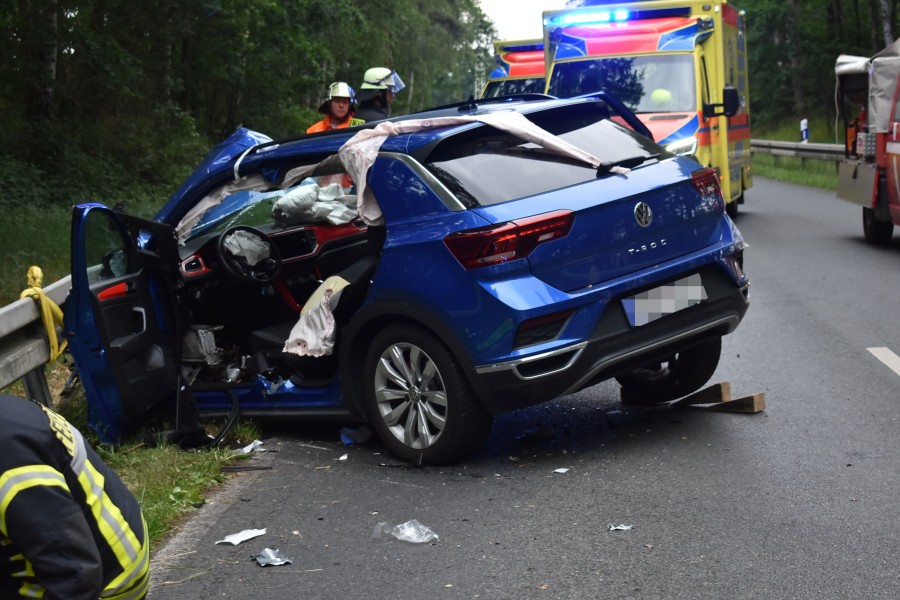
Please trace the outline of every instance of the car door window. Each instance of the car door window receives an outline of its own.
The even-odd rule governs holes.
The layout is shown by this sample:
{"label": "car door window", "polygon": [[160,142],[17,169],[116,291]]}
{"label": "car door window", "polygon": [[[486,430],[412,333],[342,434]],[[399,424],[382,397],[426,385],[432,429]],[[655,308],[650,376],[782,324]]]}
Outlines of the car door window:
{"label": "car door window", "polygon": [[130,246],[122,231],[110,214],[104,211],[93,211],[88,214],[85,226],[85,253],[87,268],[88,283],[93,283],[104,280],[121,277],[135,272],[136,266],[129,250]]}

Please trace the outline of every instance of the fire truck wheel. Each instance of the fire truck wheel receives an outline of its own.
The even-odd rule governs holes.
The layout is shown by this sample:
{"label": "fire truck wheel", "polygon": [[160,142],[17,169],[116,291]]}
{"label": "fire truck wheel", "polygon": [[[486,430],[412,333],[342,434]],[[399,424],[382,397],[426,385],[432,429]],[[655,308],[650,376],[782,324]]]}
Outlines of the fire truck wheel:
{"label": "fire truck wheel", "polygon": [[863,229],[866,242],[872,245],[884,246],[890,243],[892,237],[894,226],[892,222],[885,222],[877,220],[874,209],[863,207]]}
{"label": "fire truck wheel", "polygon": [[726,203],[726,211],[729,216],[733,219],[737,217],[739,210],[739,203],[737,199],[733,199],[735,200]]}

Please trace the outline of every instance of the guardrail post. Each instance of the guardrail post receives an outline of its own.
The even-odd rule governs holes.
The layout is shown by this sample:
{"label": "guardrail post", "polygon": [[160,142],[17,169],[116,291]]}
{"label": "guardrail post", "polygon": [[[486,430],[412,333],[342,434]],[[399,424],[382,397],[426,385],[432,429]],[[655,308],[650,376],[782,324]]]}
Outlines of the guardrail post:
{"label": "guardrail post", "polygon": [[44,366],[32,370],[23,377],[23,382],[26,394],[28,398],[36,401],[45,406],[52,407],[52,398],[44,372]]}

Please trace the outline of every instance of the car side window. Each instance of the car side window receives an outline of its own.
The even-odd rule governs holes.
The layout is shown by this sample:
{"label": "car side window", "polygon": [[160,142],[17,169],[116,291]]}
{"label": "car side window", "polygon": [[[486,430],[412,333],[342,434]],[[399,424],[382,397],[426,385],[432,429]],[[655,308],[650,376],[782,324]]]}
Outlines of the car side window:
{"label": "car side window", "polygon": [[87,214],[85,226],[85,252],[89,283],[125,276],[136,271],[137,267],[129,252],[129,245],[124,233],[113,219],[111,215],[105,211],[94,210]]}

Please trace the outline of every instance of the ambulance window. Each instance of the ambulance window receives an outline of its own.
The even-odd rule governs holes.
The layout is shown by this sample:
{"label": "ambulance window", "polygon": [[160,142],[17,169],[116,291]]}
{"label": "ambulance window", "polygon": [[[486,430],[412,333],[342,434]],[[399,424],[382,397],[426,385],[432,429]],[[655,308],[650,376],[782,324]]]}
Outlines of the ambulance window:
{"label": "ambulance window", "polygon": [[705,57],[701,56],[700,63],[701,61],[701,93],[703,94],[702,101],[703,104],[706,104],[710,102],[710,96],[709,83],[707,75],[707,67]]}

